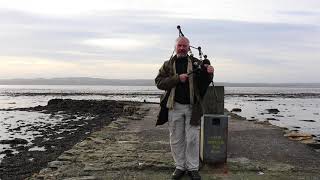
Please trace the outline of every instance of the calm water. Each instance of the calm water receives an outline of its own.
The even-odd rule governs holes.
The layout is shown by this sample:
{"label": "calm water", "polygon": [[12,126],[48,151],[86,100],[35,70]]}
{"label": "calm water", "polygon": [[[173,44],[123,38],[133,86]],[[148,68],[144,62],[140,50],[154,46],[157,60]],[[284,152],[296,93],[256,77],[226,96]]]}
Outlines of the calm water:
{"label": "calm water", "polygon": [[[69,85],[71,86],[65,85],[0,85],[0,95],[5,95],[13,93],[71,93],[69,94],[76,93],[126,93],[149,94],[158,94],[163,91],[159,90],[154,86],[75,86]],[[281,87],[225,87],[225,93],[228,94],[288,94],[311,93],[316,93],[320,94],[320,88],[303,88]]]}

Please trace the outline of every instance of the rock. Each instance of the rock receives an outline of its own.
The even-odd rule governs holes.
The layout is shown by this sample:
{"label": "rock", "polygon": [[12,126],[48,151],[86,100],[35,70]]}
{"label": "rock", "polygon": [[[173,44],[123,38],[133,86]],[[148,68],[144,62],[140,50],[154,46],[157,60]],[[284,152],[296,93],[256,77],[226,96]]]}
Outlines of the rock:
{"label": "rock", "polygon": [[18,151],[24,151],[29,149],[29,147],[28,146],[20,145],[21,146],[17,146],[14,148]]}
{"label": "rock", "polygon": [[250,101],[274,101],[270,99],[250,99],[252,100],[247,100]]}
{"label": "rock", "polygon": [[21,129],[21,127],[18,127],[11,130],[15,131],[20,131]]}
{"label": "rock", "polygon": [[115,112],[116,113],[121,113],[123,105],[122,104],[115,101],[109,100],[98,100],[100,101],[92,100],[82,100],[62,99],[53,99],[48,102],[48,105],[44,108],[46,109],[51,113],[57,113],[63,111],[67,114],[77,114],[96,115],[108,117],[110,116],[110,112],[111,110]]}
{"label": "rock", "polygon": [[266,120],[267,120],[280,121],[274,118],[266,118]]}
{"label": "rock", "polygon": [[317,122],[314,120],[301,120],[299,121],[312,122]]}
{"label": "rock", "polygon": [[34,107],[34,110],[39,111],[43,111],[43,108],[45,107],[38,105]]}
{"label": "rock", "polygon": [[50,100],[49,100],[47,105],[49,106],[53,106],[63,102],[63,99],[52,99]]}
{"label": "rock", "polygon": [[75,161],[76,159],[76,157],[74,156],[70,156],[62,154],[63,155],[60,155],[57,159],[61,161]]}
{"label": "rock", "polygon": [[230,115],[230,116],[236,119],[241,120],[246,120],[247,118],[240,116],[234,113],[232,113],[228,115]]}
{"label": "rock", "polygon": [[291,132],[289,133],[284,135],[284,136],[289,138],[291,140],[296,140],[298,141],[311,139],[314,137],[310,134],[304,133],[295,132]]}
{"label": "rock", "polygon": [[265,109],[269,112],[268,113],[272,114],[276,114],[280,112],[278,109]]}
{"label": "rock", "polygon": [[12,154],[14,152],[11,150],[6,150],[2,152],[0,152],[0,154]]}
{"label": "rock", "polygon": [[285,117],[282,115],[273,115],[276,117]]}
{"label": "rock", "polygon": [[243,110],[239,108],[234,108],[230,111],[233,112],[241,112]]}
{"label": "rock", "polygon": [[77,119],[77,117],[73,115],[68,118],[70,119]]}
{"label": "rock", "polygon": [[64,165],[64,162],[60,161],[51,161],[53,162],[49,162],[48,165],[49,168],[58,168],[63,165]]}
{"label": "rock", "polygon": [[104,144],[106,141],[103,140],[98,138],[88,137],[87,140],[90,140],[96,143],[97,144]]}
{"label": "rock", "polygon": [[10,144],[14,145],[19,144],[28,144],[28,141],[24,139],[16,138],[12,140],[0,140],[0,144]]}

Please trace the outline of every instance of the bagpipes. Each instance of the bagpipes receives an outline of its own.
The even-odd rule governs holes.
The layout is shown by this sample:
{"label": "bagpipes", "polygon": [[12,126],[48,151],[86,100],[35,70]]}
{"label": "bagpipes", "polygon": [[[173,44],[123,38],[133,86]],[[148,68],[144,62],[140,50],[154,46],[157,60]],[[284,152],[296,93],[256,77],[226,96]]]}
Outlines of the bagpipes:
{"label": "bagpipes", "polygon": [[[200,73],[201,69],[202,71],[203,66],[205,66],[210,65],[210,61],[211,60],[207,59],[207,55],[203,55],[202,49],[201,46],[196,47],[189,45],[190,48],[189,49],[190,56],[194,56],[191,50],[191,48],[196,49],[198,50],[200,63],[196,62],[193,63],[193,69],[195,69],[191,72],[187,74],[189,75],[193,73]],[[185,37],[181,29],[181,26],[179,25],[178,24],[177,28],[179,32],[179,37]],[[202,57],[204,58],[202,61]]]}

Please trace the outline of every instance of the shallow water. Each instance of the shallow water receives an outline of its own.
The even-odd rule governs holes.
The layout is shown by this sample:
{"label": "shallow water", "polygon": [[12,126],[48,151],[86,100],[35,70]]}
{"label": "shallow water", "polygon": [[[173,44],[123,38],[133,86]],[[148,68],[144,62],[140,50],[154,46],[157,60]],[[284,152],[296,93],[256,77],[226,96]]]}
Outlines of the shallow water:
{"label": "shallow water", "polygon": [[[69,121],[63,120],[66,115],[57,113],[59,114],[52,115],[39,112],[19,111],[0,111],[0,140],[12,140],[17,138],[26,140],[29,142],[22,146],[28,147],[32,147],[29,151],[37,151],[46,150],[41,147],[34,147],[32,141],[37,137],[42,137],[44,133],[40,131],[52,128],[59,123],[66,123]],[[13,150],[13,154],[18,152],[14,150],[15,149],[10,147],[10,144],[0,144],[0,162],[4,155],[1,155],[1,152],[8,150]],[[64,129],[62,128],[53,133],[60,134],[65,131],[72,132],[78,129]],[[77,117],[71,121],[77,121],[83,117],[78,117],[74,116]]]}
{"label": "shallow water", "polygon": [[[257,119],[260,121],[269,120],[270,123],[281,127],[286,127],[291,130],[296,130],[317,135],[320,140],[320,99],[312,98],[262,98],[267,101],[253,101],[261,98],[262,97],[248,97],[226,97],[225,102],[225,106],[228,110],[232,110],[234,108],[239,108],[243,111],[235,113],[248,119]],[[280,112],[276,114],[271,114],[265,109],[278,109]],[[311,120],[316,122],[308,122],[302,120]]]}
{"label": "shallow water", "polygon": [[225,87],[225,93],[228,94],[292,94],[311,93],[315,93],[320,94],[320,88],[318,87],[275,87]]}
{"label": "shallow water", "polygon": [[141,94],[145,93],[152,94],[157,94],[162,91],[158,90],[155,86],[110,86],[106,85],[102,86],[85,86],[81,85],[77,86],[71,85],[0,85],[0,95],[5,95],[19,93],[70,93],[68,94],[77,93],[136,93]]}

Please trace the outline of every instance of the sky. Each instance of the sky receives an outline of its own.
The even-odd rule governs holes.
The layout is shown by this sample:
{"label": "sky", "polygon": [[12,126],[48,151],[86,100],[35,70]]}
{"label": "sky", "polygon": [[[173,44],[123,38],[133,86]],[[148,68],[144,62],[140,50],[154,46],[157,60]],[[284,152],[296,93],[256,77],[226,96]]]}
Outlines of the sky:
{"label": "sky", "polygon": [[[169,59],[173,51],[175,40],[178,36],[176,26],[180,25],[185,36],[189,38],[192,46],[201,46],[204,53],[208,55],[215,70],[214,82],[270,83],[319,83],[320,53],[320,0],[200,0],[196,1],[178,0],[119,0],[115,1],[103,0],[27,0],[0,0],[0,79],[23,78],[85,77],[90,77],[112,79],[154,79],[164,61]],[[193,51],[196,57],[198,52]]]}

